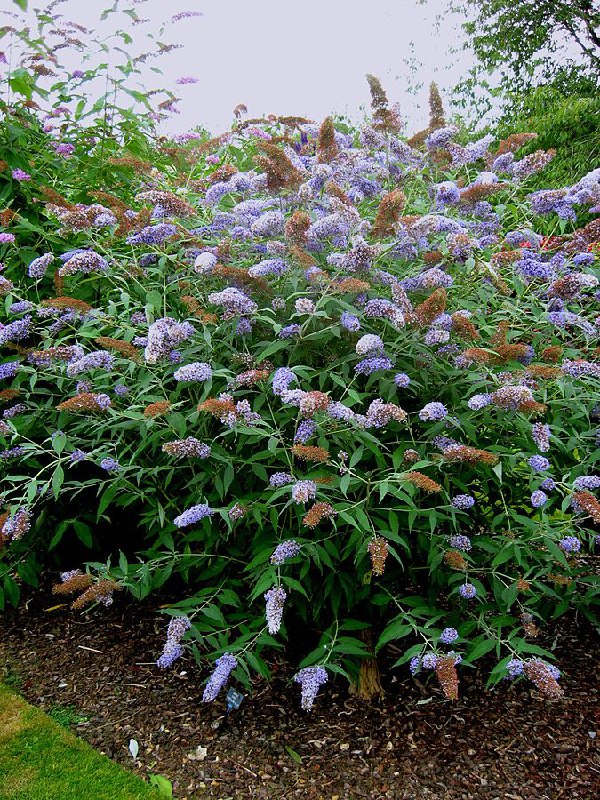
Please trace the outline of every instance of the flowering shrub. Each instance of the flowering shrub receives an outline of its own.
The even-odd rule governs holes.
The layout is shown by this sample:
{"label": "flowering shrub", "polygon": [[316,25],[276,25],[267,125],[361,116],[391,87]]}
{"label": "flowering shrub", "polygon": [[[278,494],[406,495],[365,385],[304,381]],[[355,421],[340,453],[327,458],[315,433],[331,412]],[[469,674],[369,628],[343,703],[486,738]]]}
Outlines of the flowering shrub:
{"label": "flowering shrub", "polygon": [[[247,686],[253,673],[269,676],[265,658],[289,638],[308,643],[297,674],[303,708],[310,709],[331,672],[355,678],[362,659],[371,655],[366,628],[376,633],[376,652],[394,643],[398,666],[435,674],[447,698],[458,696],[459,666],[495,651],[490,683],[523,675],[552,698],[561,692],[551,654],[533,641],[540,624],[575,608],[591,619],[596,598],[591,562],[600,510],[593,464],[598,458],[597,278],[594,274],[599,229],[594,222],[578,229],[577,214],[599,211],[600,169],[575,179],[565,190],[530,193],[526,181],[553,157],[541,151],[519,160],[520,136],[492,145],[491,136],[459,146],[456,127],[432,124],[425,138],[408,145],[378,83],[372,78],[374,117],[358,131],[292,118],[237,122],[230,133],[208,142],[173,145],[173,158],[187,168],[143,171],[133,179],[130,201],[106,192],[102,204],[56,192],[45,211],[52,236],[38,236],[24,266],[18,238],[27,230],[23,216],[7,217],[0,246],[4,316],[1,331],[3,514],[0,521],[3,597],[16,603],[21,580],[35,585],[40,568],[56,552],[65,571],[55,593],[76,594],[75,609],[93,601],[109,604],[118,589],[140,599],[171,581],[184,598],[174,605],[159,668],[169,668],[190,646],[199,662],[215,661],[203,698],[212,701],[232,676]],[[97,559],[83,571],[70,553],[80,545]]]}

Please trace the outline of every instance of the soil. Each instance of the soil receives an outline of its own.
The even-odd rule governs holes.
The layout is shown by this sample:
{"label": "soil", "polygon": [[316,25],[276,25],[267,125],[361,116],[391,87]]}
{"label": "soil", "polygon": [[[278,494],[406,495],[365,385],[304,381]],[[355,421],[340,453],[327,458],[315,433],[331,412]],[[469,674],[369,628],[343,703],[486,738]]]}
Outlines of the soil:
{"label": "soil", "polygon": [[[15,611],[0,617],[0,676],[17,687],[30,702],[45,709],[74,706],[75,732],[99,750],[146,778],[150,773],[163,775],[172,780],[175,798],[305,798],[317,800],[352,800],[362,798],[405,800],[563,800],[593,800],[600,792],[600,759],[596,735],[600,720],[598,674],[600,643],[591,627],[564,623],[555,648],[566,697],[557,701],[542,699],[530,682],[504,683],[489,692],[484,687],[486,670],[460,669],[461,700],[445,702],[434,678],[426,683],[411,679],[406,668],[382,671],[383,699],[369,704],[349,695],[343,682],[326,684],[310,714],[299,709],[299,687],[291,682],[292,668],[282,662],[275,663],[272,683],[259,682],[237,710],[226,716],[223,696],[210,705],[201,703],[205,675],[188,655],[164,673],[154,666],[163,646],[166,624],[156,604],[127,605],[120,599],[109,609],[99,607],[85,614],[54,606],[51,598],[38,595]],[[132,738],[140,744],[136,760],[128,748]]]}

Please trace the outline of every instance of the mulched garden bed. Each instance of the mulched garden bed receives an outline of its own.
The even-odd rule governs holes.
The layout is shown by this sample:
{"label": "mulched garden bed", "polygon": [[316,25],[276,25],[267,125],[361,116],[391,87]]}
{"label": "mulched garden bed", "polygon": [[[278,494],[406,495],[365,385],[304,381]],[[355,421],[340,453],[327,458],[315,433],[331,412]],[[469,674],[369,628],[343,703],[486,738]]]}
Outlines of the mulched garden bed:
{"label": "mulched garden bed", "polygon": [[[78,734],[99,750],[142,775],[161,773],[173,781],[175,798],[314,798],[318,800],[351,800],[355,798],[511,800],[593,798],[600,783],[600,762],[596,734],[600,719],[598,672],[600,645],[593,629],[564,623],[556,651],[566,697],[556,702],[542,699],[531,684],[501,685],[491,692],[484,689],[484,672],[460,668],[461,700],[453,702],[444,701],[434,679],[426,684],[411,679],[406,668],[383,673],[385,699],[369,705],[349,696],[343,683],[325,685],[310,715],[299,709],[299,688],[290,682],[292,668],[278,663],[272,684],[258,683],[253,693],[226,719],[224,697],[209,706],[201,702],[204,678],[191,658],[182,659],[168,672],[159,671],[154,663],[163,646],[166,624],[155,604],[127,605],[119,599],[112,608],[82,613],[63,608],[51,610],[53,597],[38,595],[15,611],[0,615],[0,675],[18,688],[29,701],[46,709],[72,706],[88,720],[75,726]],[[135,763],[128,748],[132,738],[140,744]]]}

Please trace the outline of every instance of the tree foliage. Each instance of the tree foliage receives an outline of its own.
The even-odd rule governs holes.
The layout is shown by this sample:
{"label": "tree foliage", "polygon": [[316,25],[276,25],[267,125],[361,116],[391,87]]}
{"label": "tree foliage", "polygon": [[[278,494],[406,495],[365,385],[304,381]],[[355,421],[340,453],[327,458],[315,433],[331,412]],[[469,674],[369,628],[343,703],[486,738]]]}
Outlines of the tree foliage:
{"label": "tree foliage", "polygon": [[550,81],[563,66],[577,64],[580,70],[597,77],[600,66],[600,7],[592,0],[522,0],[517,3],[506,0],[459,0],[452,8],[470,19],[462,25],[468,36],[468,42],[485,71],[499,73],[503,87],[525,90],[538,83]]}

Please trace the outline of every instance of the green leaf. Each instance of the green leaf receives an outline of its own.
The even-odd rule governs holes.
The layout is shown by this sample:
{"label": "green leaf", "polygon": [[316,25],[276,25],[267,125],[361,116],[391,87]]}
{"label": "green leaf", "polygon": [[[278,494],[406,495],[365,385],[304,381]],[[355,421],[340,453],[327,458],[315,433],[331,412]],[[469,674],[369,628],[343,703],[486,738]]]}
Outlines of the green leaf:
{"label": "green leaf", "polygon": [[51,442],[53,450],[58,454],[62,452],[66,443],[66,436],[63,432],[58,432],[52,437]]}
{"label": "green leaf", "polygon": [[294,750],[288,745],[284,745],[285,750],[290,757],[294,761],[298,764],[302,764],[302,757]]}
{"label": "green leaf", "polygon": [[165,776],[154,774],[149,774],[149,784],[158,790],[158,796],[162,798],[173,798],[173,787],[171,782]]}
{"label": "green leaf", "polygon": [[88,548],[92,548],[93,541],[92,532],[89,526],[82,522],[78,520],[74,520],[73,524],[75,532],[79,540]]}
{"label": "green leaf", "polygon": [[386,644],[393,640],[405,637],[411,633],[413,629],[411,625],[407,625],[404,621],[404,616],[393,621],[385,628],[380,637],[375,648],[376,653]]}
{"label": "green leaf", "polygon": [[12,577],[8,575],[5,575],[4,580],[4,594],[7,600],[15,607],[18,605],[20,597],[20,591],[19,587]]}
{"label": "green leaf", "polygon": [[473,648],[468,651],[468,661],[471,662],[481,657],[492,650],[496,645],[496,639],[483,639],[477,643]]}
{"label": "green leaf", "polygon": [[58,499],[62,485],[64,481],[64,471],[60,463],[55,469],[52,478],[51,483],[52,489],[55,499]]}

